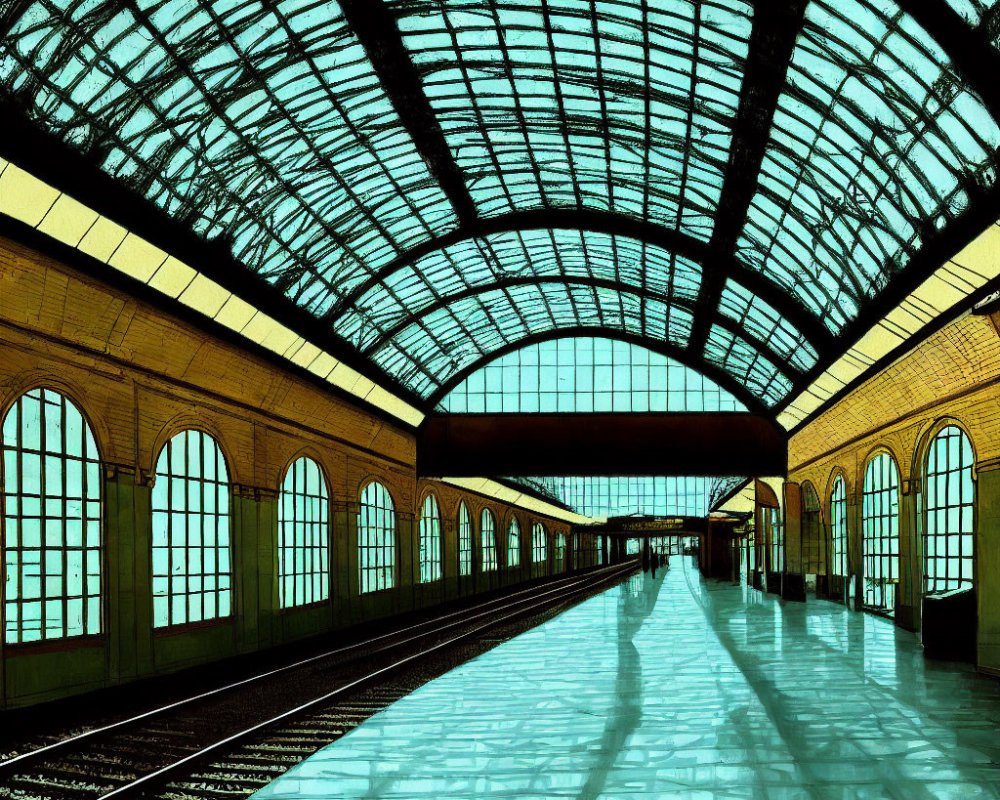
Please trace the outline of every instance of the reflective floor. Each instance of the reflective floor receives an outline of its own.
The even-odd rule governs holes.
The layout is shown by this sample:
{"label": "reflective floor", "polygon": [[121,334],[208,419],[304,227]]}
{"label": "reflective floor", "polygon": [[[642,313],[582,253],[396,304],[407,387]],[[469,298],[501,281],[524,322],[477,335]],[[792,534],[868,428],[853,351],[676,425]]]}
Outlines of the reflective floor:
{"label": "reflective floor", "polygon": [[258,793],[256,798],[658,798],[786,800],[805,798],[929,800],[933,798],[1000,798],[1000,683],[975,674],[969,667],[925,662],[915,636],[897,629],[889,622],[822,601],[794,605],[741,587],[703,581],[688,560],[675,556],[667,573],[638,576],[429,683],[322,750]]}

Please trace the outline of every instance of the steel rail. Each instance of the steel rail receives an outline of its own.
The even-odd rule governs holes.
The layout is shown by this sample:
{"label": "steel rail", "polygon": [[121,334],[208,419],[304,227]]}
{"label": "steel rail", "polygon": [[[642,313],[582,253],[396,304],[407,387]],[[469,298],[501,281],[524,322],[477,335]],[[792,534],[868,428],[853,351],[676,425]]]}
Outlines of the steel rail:
{"label": "steel rail", "polygon": [[[56,741],[42,747],[29,750],[0,762],[0,775],[10,772],[12,768],[64,751],[89,740],[110,734],[177,709],[319,662],[356,651],[367,650],[374,644],[425,628],[430,629],[377,649],[375,653],[397,647],[491,613],[491,609],[526,594],[533,595],[528,600],[549,595],[568,584],[575,585],[587,579],[577,576],[566,576],[549,583],[546,592],[535,593],[538,587],[528,588],[410,625],[394,629],[369,638],[333,649],[162,705],[157,707]],[[602,568],[587,575],[613,571],[621,564]],[[441,626],[440,622],[462,616],[460,620]],[[348,659],[340,664],[351,663]]]}
{"label": "steel rail", "polygon": [[[233,745],[262,730],[321,705],[340,695],[437,651],[453,645],[478,633],[540,607],[553,605],[553,600],[531,602],[537,598],[559,592],[561,600],[583,593],[635,569],[636,563],[625,562],[608,568],[608,574],[596,580],[581,579],[559,589],[554,589],[518,604],[532,603],[528,607],[503,615],[397,660],[277,715],[216,741],[165,766],[99,796],[103,798],[135,797],[135,792],[144,787],[161,784],[176,772],[203,759],[207,756],[229,746]],[[460,621],[444,627],[453,627]],[[586,584],[579,588],[573,588],[580,584]]]}

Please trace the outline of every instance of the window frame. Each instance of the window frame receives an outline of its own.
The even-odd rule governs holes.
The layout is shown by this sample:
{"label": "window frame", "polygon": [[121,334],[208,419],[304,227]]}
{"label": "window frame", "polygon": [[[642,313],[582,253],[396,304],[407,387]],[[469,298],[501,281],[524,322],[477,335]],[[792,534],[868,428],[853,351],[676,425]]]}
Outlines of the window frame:
{"label": "window frame", "polygon": [[473,573],[474,533],[474,522],[470,511],[465,501],[461,499],[457,511],[457,534],[458,568],[459,577],[470,577]]}
{"label": "window frame", "polygon": [[[480,569],[483,574],[499,572],[500,567],[498,554],[496,515],[491,509],[483,507],[480,516],[480,542],[481,560]],[[489,525],[484,524],[489,519]]]}
{"label": "window frame", "polygon": [[[106,547],[104,465],[96,427],[82,405],[73,394],[60,387],[37,385],[20,392],[0,414],[0,551],[3,555],[0,566],[0,648],[40,652],[103,644],[107,632],[106,605],[107,551]],[[18,566],[18,579],[23,579],[24,559],[18,559],[16,565],[8,561],[13,553],[21,554],[26,551],[38,551],[38,590],[39,618],[38,639],[24,640],[23,610],[26,599],[20,593],[21,580],[17,581],[19,597],[12,599],[8,596],[10,567]],[[69,496],[67,463],[79,464],[80,547],[68,546],[69,523],[75,519],[66,513],[76,498]],[[24,514],[26,499],[36,496],[25,492],[24,459],[26,453],[38,459],[38,514]],[[46,395],[57,397],[60,446],[58,451],[47,449],[46,403],[52,403]],[[38,403],[37,448],[26,447],[23,413],[25,399]],[[47,594],[47,581],[50,576],[44,569],[48,550],[61,552],[60,592]],[[81,594],[72,596],[67,591],[68,575],[67,556],[71,549],[80,553]],[[62,635],[46,637],[46,605],[57,602],[60,606]],[[67,443],[70,410],[79,419],[80,455],[71,455]],[[24,547],[22,533],[24,519],[38,519],[38,547]],[[47,476],[52,458],[59,461],[59,495],[47,494]],[[46,524],[51,519],[60,519],[61,545],[52,548],[47,544],[48,532]],[[70,604],[79,600],[82,632],[69,634]],[[16,492],[9,492],[10,481],[5,466],[8,452],[16,463]],[[7,547],[7,527],[9,519],[17,519],[17,547]],[[8,640],[8,611],[17,605],[16,640]],[[11,419],[16,417],[14,446],[8,445],[4,434]],[[96,561],[97,594],[89,591],[92,561]],[[96,605],[97,630],[89,630],[92,600]],[[88,545],[90,523],[96,523],[97,545]],[[47,513],[53,499],[60,503],[61,514],[57,517]],[[91,477],[96,488],[96,500],[90,491]],[[8,515],[8,508],[16,508],[16,514]]]}
{"label": "window frame", "polygon": [[[901,474],[895,457],[888,450],[880,450],[873,453],[865,463],[862,486],[861,531],[861,550],[862,601],[865,608],[877,612],[892,615],[895,610],[895,586],[899,582],[901,570],[900,553]],[[875,464],[886,465],[879,475],[880,484],[888,478],[888,485],[869,488],[869,475],[875,475]],[[889,575],[874,575],[874,566],[883,561],[889,565]],[[878,504],[878,513],[869,514],[869,507]],[[879,543],[879,549],[870,551],[869,543]],[[869,602],[870,597],[874,602],[881,598],[881,603]],[[883,514],[883,506],[888,509]],[[877,522],[878,530],[874,530]]]}
{"label": "window frame", "polygon": [[[837,473],[834,478],[829,495],[831,550],[831,574],[838,577],[846,577],[850,576],[849,565],[849,537],[847,519],[847,504],[846,481],[843,474]],[[841,492],[837,497],[838,487]]]}
{"label": "window frame", "polygon": [[[236,616],[236,582],[233,501],[233,489],[229,460],[217,435],[205,429],[189,425],[172,433],[163,443],[154,462],[154,482],[151,494],[151,535],[149,551],[152,598],[152,623],[154,635],[169,635],[190,629],[232,623]],[[204,569],[206,548],[203,537],[200,545],[202,569],[201,579],[214,578],[215,590],[201,589],[203,618],[195,620],[190,619],[190,598],[183,621],[174,622],[174,598],[178,596],[172,589],[176,577],[173,572],[174,548],[173,539],[175,510],[172,501],[176,480],[183,481],[185,489],[184,508],[178,511],[187,517],[190,513],[187,499],[190,495],[189,481],[197,481],[201,486],[198,503],[204,508],[206,485],[213,485],[216,489],[216,508],[214,512],[195,511],[202,519],[202,535],[205,531],[204,518],[210,516],[216,521],[215,571],[211,576]],[[196,477],[175,474],[172,469],[174,443],[183,437],[186,449],[191,433],[199,437],[202,475]],[[167,580],[166,602],[167,610],[166,623],[157,625],[156,608],[156,578],[163,578]],[[206,440],[213,444],[218,457],[215,479],[204,479]],[[166,549],[168,566],[166,575],[157,575],[156,548]],[[166,519],[165,545],[157,545],[156,514],[164,514]],[[205,616],[205,600],[210,593],[215,593],[216,616]],[[157,508],[157,490],[166,483],[166,507]],[[226,518],[227,540],[225,546],[218,544],[221,518]],[[224,591],[228,591],[228,613],[220,613],[220,603]],[[228,558],[228,572],[219,569],[220,557],[224,551]],[[220,514],[218,502],[225,497],[226,511]],[[218,468],[220,464],[225,473],[225,481],[218,479]],[[160,466],[165,459],[168,472],[160,473]],[[189,533],[184,531],[185,550],[192,549],[187,545]],[[222,578],[228,578],[228,587],[222,587]],[[189,581],[194,575],[185,571],[185,576]],[[192,592],[185,592],[189,599]]]}
{"label": "window frame", "polygon": [[[976,458],[971,438],[965,430],[953,420],[936,430],[928,442],[923,461],[923,499],[921,511],[922,528],[921,535],[922,552],[921,565],[922,593],[929,594],[963,588],[976,588],[977,497]],[[931,471],[932,463],[937,461],[939,451],[935,446],[939,440],[944,441],[945,458],[949,458],[953,451],[952,442],[957,439],[959,466],[953,469],[950,464],[943,470]],[[945,576],[930,575],[931,549],[936,551],[943,540],[944,548]],[[964,478],[959,478],[959,503],[950,502],[951,476],[957,473],[966,473],[968,484],[963,486]],[[951,562],[956,560],[959,565],[959,578],[953,579],[949,577]],[[952,511],[957,513],[961,530],[956,533],[952,531]],[[943,532],[931,531],[943,515],[947,530]],[[949,546],[954,538],[958,540],[958,555],[951,555]],[[940,494],[947,499],[943,506],[931,505],[932,497],[936,500]],[[963,569],[967,561],[969,578],[962,577]],[[937,480],[943,478],[943,492],[938,491]],[[967,516],[969,531],[965,532],[963,522]],[[931,581],[942,581],[944,586],[931,585]],[[967,554],[963,552],[967,543],[969,550]],[[967,453],[968,463],[963,462]]]}
{"label": "window frame", "polygon": [[[307,455],[300,455],[287,466],[278,494],[278,524],[276,550],[279,610],[283,612],[327,604],[331,601],[333,594],[332,579],[332,520],[329,484],[324,470],[317,460]],[[296,527],[322,524],[325,543],[318,546],[314,544],[302,545],[294,542],[288,547],[284,543],[286,521],[283,517],[285,506],[286,485],[299,464],[312,465],[318,475],[322,492],[319,496],[304,494],[308,500],[321,502],[324,519],[318,522],[314,520],[290,520]],[[300,576],[297,568],[287,577],[282,571],[284,551],[292,550],[294,566],[309,561],[308,557],[298,558],[297,551],[304,547],[307,556],[312,555],[314,559],[320,550],[323,567],[320,572],[321,584],[325,591],[325,597],[297,603],[286,603],[283,578],[292,577],[293,596]],[[302,577],[315,577],[315,572],[304,572]],[[301,494],[293,490],[293,498]],[[293,502],[293,509],[299,506]]]}
{"label": "window frame", "polygon": [[[399,523],[395,500],[387,486],[376,478],[363,483],[359,492],[358,511],[356,517],[355,544],[358,567],[358,595],[370,595],[396,588],[398,584]],[[391,527],[375,522],[370,533],[376,537],[369,542],[362,543],[363,520],[367,513],[373,513],[377,521],[383,515],[392,520]],[[376,559],[374,564],[366,563],[365,554],[375,554],[384,555],[388,552],[389,558]],[[375,500],[385,500],[386,504],[380,505],[366,501],[366,493],[370,490],[376,494]],[[375,576],[374,586],[369,585],[365,577]],[[384,585],[378,585],[381,577],[389,576]],[[367,512],[365,508],[371,508],[372,512]]]}
{"label": "window frame", "polygon": [[506,551],[507,559],[507,569],[518,568],[522,565],[520,559],[521,553],[521,544],[520,540],[521,528],[519,521],[516,516],[512,514],[507,529],[507,547]]}
{"label": "window frame", "polygon": [[[439,503],[433,492],[427,492],[422,503],[418,523],[418,562],[417,576],[419,584],[431,584],[443,579],[443,561],[442,522]],[[430,550],[430,556],[425,559],[425,553]]]}

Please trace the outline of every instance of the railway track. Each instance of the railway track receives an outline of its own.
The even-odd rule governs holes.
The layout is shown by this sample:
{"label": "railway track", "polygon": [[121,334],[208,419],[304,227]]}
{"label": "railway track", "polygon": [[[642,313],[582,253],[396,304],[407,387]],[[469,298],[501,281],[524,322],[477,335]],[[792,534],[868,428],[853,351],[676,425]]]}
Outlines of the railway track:
{"label": "railway track", "polygon": [[634,570],[636,565],[631,562],[535,587],[337,648],[15,754],[0,762],[0,796],[44,800],[157,797],[186,798],[245,797],[292,766],[423,683],[521,631],[578,599],[602,591]]}

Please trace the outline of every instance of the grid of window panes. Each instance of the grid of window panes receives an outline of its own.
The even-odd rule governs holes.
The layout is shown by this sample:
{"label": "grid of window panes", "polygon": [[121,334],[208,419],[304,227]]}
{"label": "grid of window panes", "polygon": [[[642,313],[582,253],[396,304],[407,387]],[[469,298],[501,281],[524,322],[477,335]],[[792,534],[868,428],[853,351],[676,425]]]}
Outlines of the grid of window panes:
{"label": "grid of window panes", "polygon": [[394,504],[386,487],[377,481],[367,484],[361,494],[358,518],[358,553],[360,577],[360,593],[366,593],[390,588],[394,586],[396,548],[396,518]]}
{"label": "grid of window panes", "polygon": [[770,560],[769,567],[771,572],[782,572],[784,568],[784,527],[780,508],[771,508],[769,511],[770,537]]}
{"label": "grid of window panes", "polygon": [[434,494],[428,494],[423,503],[419,523],[419,564],[420,582],[424,583],[436,581],[441,578],[442,569],[441,558],[441,523],[438,505]]}
{"label": "grid of window panes", "polygon": [[886,453],[879,453],[867,465],[864,478],[862,500],[862,562],[865,606],[892,611],[895,603],[895,584],[899,576],[899,474],[894,460]]}
{"label": "grid of window panes", "polygon": [[467,506],[463,500],[459,505],[458,514],[458,560],[460,576],[469,576],[472,572],[473,542],[473,520]]}
{"label": "grid of window panes", "polygon": [[152,495],[152,562],[154,627],[163,627],[227,617],[232,613],[232,572],[230,534],[230,491],[228,471],[222,451],[212,437],[200,431],[188,430],[173,436],[159,453]]}
{"label": "grid of window panes", "polygon": [[496,571],[498,566],[496,531],[496,525],[495,518],[490,510],[484,509],[481,515],[481,539],[482,561],[482,572],[489,572]]}
{"label": "grid of window panes", "polygon": [[551,495],[579,513],[594,517],[624,516],[631,514],[643,514],[659,516],[704,516],[708,514],[709,496],[712,479],[693,476],[661,476],[649,477],[627,476],[612,477],[604,476],[563,476],[531,479],[546,488]]}
{"label": "grid of window panes", "polygon": [[555,536],[554,551],[554,569],[555,573],[562,573],[566,567],[566,538],[564,534],[560,533]]}
{"label": "grid of window panes", "polygon": [[0,442],[0,484],[5,578],[4,593],[4,642],[14,644],[101,633],[101,480],[100,459],[93,433],[77,406],[53,390],[37,389],[20,396],[4,417]]}
{"label": "grid of window panes", "polygon": [[603,565],[605,560],[605,536],[597,536],[596,539],[597,554],[596,565]]}
{"label": "grid of window panes", "polygon": [[925,590],[929,592],[948,590],[972,585],[974,564],[974,518],[975,486],[973,474],[974,458],[971,443],[965,433],[958,426],[948,426],[941,430],[932,441],[928,450],[926,474],[926,523],[924,537]]}
{"label": "grid of window panes", "polygon": [[532,527],[532,563],[538,563],[543,562],[547,559],[546,534],[545,529],[541,524],[536,522]]}
{"label": "grid of window panes", "polygon": [[848,554],[846,490],[844,478],[839,476],[835,480],[831,494],[830,509],[832,551],[833,561],[833,575],[848,576]]}
{"label": "grid of window panes", "polygon": [[441,401],[440,409],[455,413],[532,412],[744,411],[745,407],[729,393],[701,374],[673,360],[635,344],[600,338],[567,338],[533,344],[502,356],[469,376]]}
{"label": "grid of window panes", "polygon": [[291,465],[284,480],[279,499],[279,540],[278,544],[279,576],[279,601],[282,608],[294,607],[328,600],[330,589],[329,500],[327,485],[320,466],[311,458],[301,457]]}
{"label": "grid of window panes", "polygon": [[509,525],[508,532],[507,566],[510,567],[517,567],[520,563],[520,525],[516,518],[512,517]]}
{"label": "grid of window panes", "polygon": [[627,538],[625,550],[626,555],[638,555],[640,548],[640,542],[638,538]]}

